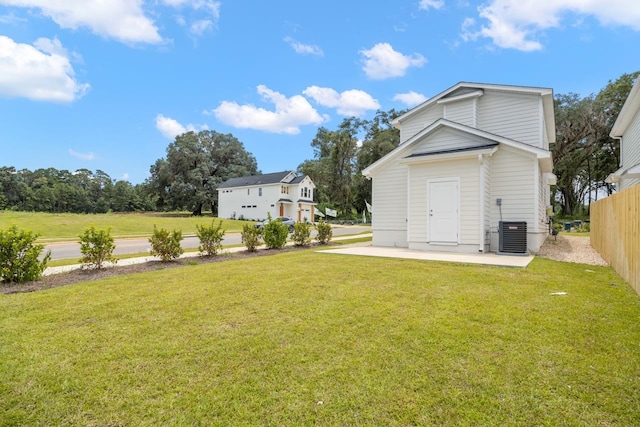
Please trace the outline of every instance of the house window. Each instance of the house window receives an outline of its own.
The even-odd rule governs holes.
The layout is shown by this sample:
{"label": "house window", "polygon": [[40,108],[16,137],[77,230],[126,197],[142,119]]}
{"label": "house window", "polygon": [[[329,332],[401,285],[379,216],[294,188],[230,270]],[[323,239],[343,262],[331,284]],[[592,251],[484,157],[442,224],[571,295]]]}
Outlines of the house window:
{"label": "house window", "polygon": [[262,197],[262,188],[259,188],[258,191],[258,196],[261,197]]}

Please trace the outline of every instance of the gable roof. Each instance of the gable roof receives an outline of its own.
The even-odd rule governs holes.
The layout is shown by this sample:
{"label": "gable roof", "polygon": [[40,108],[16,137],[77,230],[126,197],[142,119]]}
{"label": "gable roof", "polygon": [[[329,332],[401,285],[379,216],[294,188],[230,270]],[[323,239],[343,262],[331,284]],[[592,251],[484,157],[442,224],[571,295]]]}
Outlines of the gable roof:
{"label": "gable roof", "polygon": [[[542,164],[543,172],[552,172],[552,166],[551,152],[517,141],[494,134],[472,127],[444,119],[439,119],[418,133],[389,153],[363,170],[362,174],[369,179],[373,173],[383,165],[409,152],[409,148],[412,147],[419,141],[431,134],[442,128],[448,128],[456,130],[487,140],[489,142],[464,150],[450,150],[439,152],[428,152],[423,154],[432,156],[445,154],[450,155],[458,153],[462,154],[471,151],[489,149],[501,144],[525,151],[535,155]],[[416,155],[407,155],[402,158],[417,157]]]}
{"label": "gable roof", "polygon": [[[291,171],[282,171],[273,173],[240,177],[232,178],[229,179],[217,187],[218,189],[225,188],[245,187],[250,186],[276,184],[280,183],[293,184],[301,182],[305,177],[304,175],[300,176]],[[291,175],[293,173],[293,179],[285,179]]]}
{"label": "gable roof", "polygon": [[635,83],[630,92],[611,130],[610,135],[613,138],[621,138],[631,123],[636,114],[640,109],[640,78],[638,78]]}
{"label": "gable roof", "polygon": [[543,111],[548,142],[555,142],[555,120],[553,98],[553,89],[549,88],[522,86],[506,85],[466,82],[460,82],[455,85],[427,100],[391,122],[396,128],[400,127],[401,123],[437,103],[451,102],[471,97],[482,96],[484,90],[493,90],[517,93],[525,93],[538,95],[542,97],[543,107]]}

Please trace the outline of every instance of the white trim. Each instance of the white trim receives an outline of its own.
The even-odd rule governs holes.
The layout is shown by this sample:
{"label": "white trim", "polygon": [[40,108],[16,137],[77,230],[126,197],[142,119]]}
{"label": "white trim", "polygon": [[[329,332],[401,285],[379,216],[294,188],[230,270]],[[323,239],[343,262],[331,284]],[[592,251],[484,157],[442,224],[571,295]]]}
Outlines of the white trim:
{"label": "white trim", "polygon": [[480,199],[479,202],[479,225],[480,223],[479,232],[480,236],[479,247],[479,252],[484,253],[484,225],[485,211],[484,213],[485,205],[485,194],[484,171],[484,157],[482,154],[478,154],[479,172]]}
{"label": "white trim", "polygon": [[407,196],[407,207],[405,215],[406,215],[405,221],[406,231],[406,240],[408,245],[410,241],[411,231],[410,233],[411,227],[411,170],[409,166],[407,169],[407,180],[406,184],[407,186],[406,190]]}
{"label": "white trim", "polygon": [[391,122],[393,126],[399,128],[400,124],[404,121],[432,105],[449,94],[463,87],[469,88],[473,88],[481,90],[495,90],[499,91],[534,94],[545,97],[545,104],[548,110],[547,113],[550,118],[548,125],[548,133],[550,138],[555,138],[555,121],[553,117],[553,89],[549,88],[522,86],[502,85],[481,83],[465,82],[460,82],[433,97],[432,97]]}
{"label": "white trim", "polygon": [[427,152],[421,157],[418,152],[416,157],[412,157],[404,158],[399,161],[400,164],[412,164],[429,163],[454,159],[474,158],[478,155],[492,155],[499,149],[499,145],[489,148],[480,148],[476,150],[473,150],[458,152],[435,154],[431,155]]}
{"label": "white trim", "polygon": [[622,138],[628,127],[631,123],[637,111],[640,110],[640,78],[638,78],[635,83],[630,92],[611,130],[610,135],[613,138]]}
{"label": "white trim", "polygon": [[445,104],[455,102],[466,99],[473,98],[477,98],[483,95],[485,91],[481,90],[477,90],[472,92],[459,95],[446,98],[442,98],[436,101],[437,104]]}
{"label": "white trim", "polygon": [[[540,199],[540,182],[542,178],[540,174],[539,165],[536,163],[534,163],[534,193],[536,197],[536,203],[534,209],[534,233],[539,232],[540,218],[540,205],[542,201]],[[546,202],[545,204],[545,210],[546,208]]]}
{"label": "white trim", "polygon": [[362,173],[365,177],[370,177],[373,171],[381,165],[386,163],[392,159],[398,157],[410,147],[441,127],[445,127],[460,131],[475,136],[493,141],[525,151],[536,155],[540,162],[545,172],[550,172],[553,166],[550,151],[494,134],[475,128],[444,119],[438,119],[430,125],[410,138],[402,144],[386,155],[363,170]]}

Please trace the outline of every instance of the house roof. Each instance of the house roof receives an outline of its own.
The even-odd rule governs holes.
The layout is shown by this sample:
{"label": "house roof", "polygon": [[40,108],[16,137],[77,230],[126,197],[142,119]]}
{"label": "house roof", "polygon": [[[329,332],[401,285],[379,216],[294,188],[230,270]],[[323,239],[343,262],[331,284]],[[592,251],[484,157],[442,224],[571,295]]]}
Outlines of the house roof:
{"label": "house roof", "polygon": [[[298,175],[291,171],[282,171],[273,173],[240,177],[232,178],[229,179],[217,187],[218,189],[227,188],[243,187],[260,185],[279,184],[277,183],[295,184],[301,182],[307,175]],[[292,173],[294,177],[290,180],[286,180]]]}
{"label": "house roof", "polygon": [[400,127],[401,123],[437,103],[451,102],[469,97],[481,96],[484,90],[494,90],[521,93],[525,93],[541,95],[543,103],[543,112],[545,120],[547,139],[551,142],[555,142],[555,120],[553,98],[553,89],[549,88],[522,86],[488,84],[484,83],[460,82],[455,85],[427,100],[391,122],[396,128]]}
{"label": "house roof", "polygon": [[489,149],[495,147],[499,145],[499,143],[495,142],[494,143],[484,144],[475,146],[467,147],[445,150],[440,150],[427,152],[417,153],[412,154],[404,158],[415,158],[419,157],[432,156],[446,154],[452,154],[464,152],[475,151]]}
{"label": "house roof", "polygon": [[631,123],[636,114],[640,109],[640,78],[638,78],[631,90],[614,124],[610,133],[610,136],[614,138],[621,138]]}
{"label": "house roof", "polygon": [[373,173],[383,165],[395,158],[401,157],[406,158],[417,157],[418,154],[402,156],[406,153],[418,142],[439,129],[448,128],[460,131],[483,139],[487,141],[486,143],[466,149],[446,150],[449,152],[425,152],[424,155],[462,154],[470,150],[476,150],[489,149],[501,144],[525,151],[535,155],[541,163],[543,172],[551,172],[553,166],[550,151],[545,150],[520,142],[455,122],[444,119],[439,119],[409,139],[404,143],[362,171],[363,176],[370,178]]}

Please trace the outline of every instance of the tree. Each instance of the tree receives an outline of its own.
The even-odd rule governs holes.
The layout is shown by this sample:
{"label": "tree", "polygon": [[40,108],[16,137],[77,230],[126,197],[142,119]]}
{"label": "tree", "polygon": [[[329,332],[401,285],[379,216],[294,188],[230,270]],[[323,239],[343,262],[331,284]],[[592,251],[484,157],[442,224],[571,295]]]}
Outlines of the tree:
{"label": "tree", "polygon": [[147,182],[147,186],[158,199],[158,204],[165,209],[190,209],[194,215],[202,215],[202,209],[206,206],[210,207],[212,212],[217,212],[217,186],[232,177],[258,174],[256,159],[245,150],[243,144],[231,134],[222,134],[208,130],[196,133],[191,131],[177,136],[174,142],[168,145],[166,159],[159,159],[151,168],[151,176]]}
{"label": "tree", "polygon": [[[350,215],[353,209],[364,209],[365,200],[371,200],[371,183],[360,174],[362,170],[398,146],[400,139],[399,131],[392,126],[391,122],[405,112],[392,109],[388,112],[378,111],[372,121],[361,120],[354,117],[345,119],[336,130],[332,131],[322,127],[318,129],[316,136],[311,144],[314,149],[314,160],[307,160],[298,166],[299,172],[310,176],[316,186],[315,196],[320,206],[335,206],[344,215]],[[365,135],[361,141],[359,135]]]}
{"label": "tree", "polygon": [[599,191],[604,189],[608,195],[613,192],[613,187],[605,181],[608,175],[618,168],[620,161],[619,142],[608,135],[632,87],[640,72],[624,74],[615,81],[609,81],[608,85],[597,94],[582,98],[576,94],[557,95],[555,99],[556,143],[551,146],[554,160],[554,172],[557,177],[556,198],[559,202],[565,215],[575,215],[591,202],[593,197],[597,197]]}

